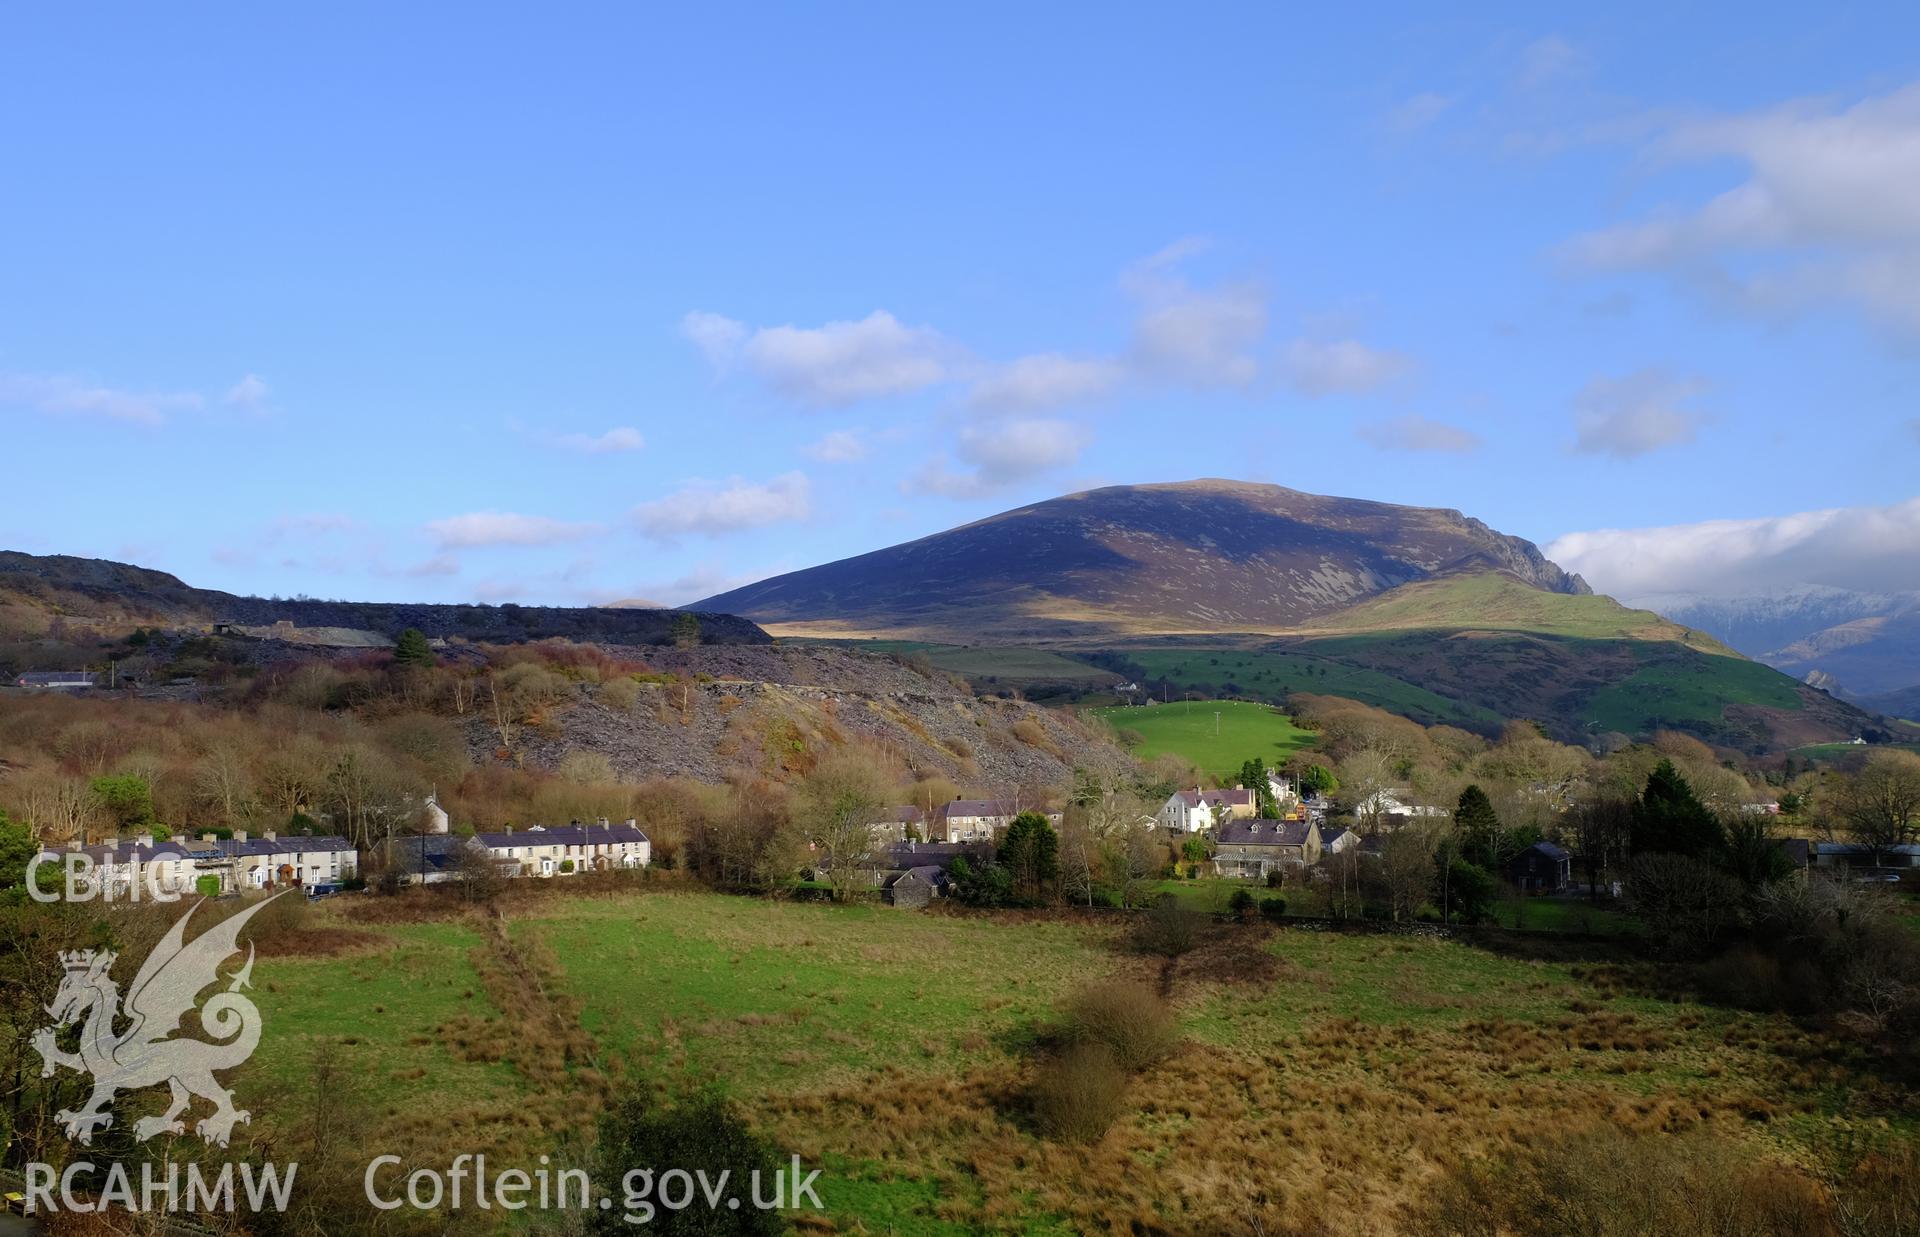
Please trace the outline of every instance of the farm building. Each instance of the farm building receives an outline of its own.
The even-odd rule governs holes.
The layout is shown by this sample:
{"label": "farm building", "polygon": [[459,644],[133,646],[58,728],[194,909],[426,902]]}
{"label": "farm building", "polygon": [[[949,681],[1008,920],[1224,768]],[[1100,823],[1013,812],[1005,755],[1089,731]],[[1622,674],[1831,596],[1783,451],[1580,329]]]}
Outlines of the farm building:
{"label": "farm building", "polygon": [[1269,872],[1289,867],[1301,867],[1317,862],[1322,852],[1322,841],[1318,825],[1312,821],[1294,822],[1266,820],[1227,821],[1219,828],[1213,864],[1214,874],[1223,877],[1263,880]]}
{"label": "farm building", "polygon": [[883,886],[883,898],[889,904],[899,908],[914,909],[924,907],[937,897],[945,896],[949,880],[946,870],[934,865],[924,865],[893,874]]}
{"label": "farm building", "polygon": [[1524,893],[1559,893],[1566,889],[1571,879],[1571,857],[1568,851],[1552,843],[1542,841],[1532,845],[1509,861],[1505,869],[1508,880]]}

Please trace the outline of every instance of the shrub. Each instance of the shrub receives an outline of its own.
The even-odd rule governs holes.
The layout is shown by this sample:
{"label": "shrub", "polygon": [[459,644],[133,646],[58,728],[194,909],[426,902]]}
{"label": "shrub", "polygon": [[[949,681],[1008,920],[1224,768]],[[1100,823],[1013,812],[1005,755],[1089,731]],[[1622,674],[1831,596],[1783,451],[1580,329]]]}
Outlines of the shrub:
{"label": "shrub", "polygon": [[1556,1137],[1496,1159],[1457,1166],[1439,1181],[1408,1218],[1403,1230],[1422,1235],[1500,1233],[1523,1237],[1559,1237],[1570,1232],[1600,1237],[1694,1237],[1760,1233],[1809,1236],[1831,1232],[1827,1203],[1814,1182],[1784,1165],[1761,1160],[1746,1149],[1703,1132],[1652,1136],[1605,1128]]}
{"label": "shrub", "polygon": [[1263,917],[1273,921],[1279,921],[1285,918],[1287,910],[1287,903],[1284,898],[1276,897],[1267,897],[1260,902],[1260,911]]}
{"label": "shrub", "polygon": [[[757,1171],[764,1182],[779,1170],[774,1151],[754,1135],[745,1120],[720,1096],[707,1092],[664,1107],[648,1092],[633,1091],[618,1099],[600,1119],[594,1181],[621,1182],[629,1170],[649,1170],[656,1184],[667,1171],[703,1172],[712,1180],[725,1171],[730,1181],[745,1183]],[[650,1227],[669,1234],[703,1233],[775,1234],[786,1230],[785,1221],[777,1211],[743,1207],[735,1211],[710,1210],[698,1202],[680,1211],[659,1206]],[[589,1232],[610,1234],[632,1232],[619,1208],[589,1213],[587,1227]]]}
{"label": "shrub", "polygon": [[1088,1143],[1101,1137],[1121,1112],[1127,1080],[1109,1048],[1102,1044],[1081,1043],[1042,1064],[1033,1089],[1034,1114],[1041,1131],[1051,1138]]}
{"label": "shrub", "polygon": [[1102,1045],[1112,1053],[1115,1062],[1122,1070],[1130,1072],[1145,1068],[1169,1055],[1178,1039],[1178,1027],[1172,1011],[1153,990],[1137,983],[1114,981],[1084,990],[1067,1007],[1066,1035],[1073,1043]]}
{"label": "shrub", "polygon": [[1265,877],[1265,883],[1268,888],[1273,889],[1281,888],[1284,882],[1284,875],[1281,869],[1275,868],[1268,871]]}
{"label": "shrub", "polygon": [[1198,916],[1181,905],[1177,897],[1165,893],[1135,926],[1134,944],[1143,951],[1174,958],[1192,950],[1197,942],[1198,930]]}
{"label": "shrub", "polygon": [[1229,900],[1228,905],[1229,909],[1234,915],[1244,917],[1254,906],[1254,896],[1246,889],[1242,888],[1234,890]]}

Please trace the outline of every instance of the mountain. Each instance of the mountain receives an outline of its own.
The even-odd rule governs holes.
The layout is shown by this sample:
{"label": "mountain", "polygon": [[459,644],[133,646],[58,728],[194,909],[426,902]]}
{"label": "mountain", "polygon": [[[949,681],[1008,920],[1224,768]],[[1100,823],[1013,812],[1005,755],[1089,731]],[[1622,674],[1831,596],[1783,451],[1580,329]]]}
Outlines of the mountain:
{"label": "mountain", "polygon": [[1736,649],[1796,677],[1818,682],[1854,699],[1877,698],[1920,687],[1920,592],[1880,594],[1821,587],[1806,587],[1776,593],[1730,598],[1675,596],[1642,598],[1640,603],[1676,621],[1709,632]]}
{"label": "mountain", "polygon": [[1459,512],[1309,494],[1283,487],[1222,480],[1107,487],[1034,504],[894,547],[761,581],[696,603],[742,615],[789,634],[909,636],[922,639],[1004,643],[1122,636],[1284,632],[1395,588],[1428,579],[1493,571],[1540,590],[1569,595],[1589,594],[1585,582],[1553,565],[1531,542],[1501,534]]}
{"label": "mountain", "polygon": [[[191,587],[169,573],[106,560],[0,551],[0,637],[37,636],[60,631],[120,635],[142,625],[210,630],[217,624],[258,630],[285,622],[298,629],[326,629],[334,633],[368,632],[387,639],[412,626],[433,637],[451,636],[502,643],[556,637],[624,644],[658,644],[670,641],[679,612],[665,609],[347,602],[253,597]],[[708,643],[767,643],[770,637],[756,625],[733,615],[699,611],[702,640]],[[331,637],[319,643],[341,643]]]}
{"label": "mountain", "polygon": [[1531,718],[1567,741],[1676,728],[1730,747],[1764,752],[1872,732],[1875,721],[1855,707],[1744,657],[1708,634],[1598,595],[1531,545],[1454,511],[1312,495],[1276,486],[1206,480],[1175,484],[1111,487],[1038,503],[909,543],[771,579],[709,598],[700,605],[745,614],[783,636],[880,639],[972,648],[929,650],[983,685],[1011,682],[1017,646],[1046,645],[1142,684],[1154,698],[1192,692],[1282,701],[1299,692],[1348,696],[1416,718],[1490,731],[1512,718]]}

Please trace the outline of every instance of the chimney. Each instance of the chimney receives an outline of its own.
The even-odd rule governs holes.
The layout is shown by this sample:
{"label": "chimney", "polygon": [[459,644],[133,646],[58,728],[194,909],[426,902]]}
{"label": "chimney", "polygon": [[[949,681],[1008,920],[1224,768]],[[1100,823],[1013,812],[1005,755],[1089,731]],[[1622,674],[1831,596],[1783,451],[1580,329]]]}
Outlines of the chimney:
{"label": "chimney", "polygon": [[637,829],[637,818],[628,818],[625,822],[625,827],[629,829]]}
{"label": "chimney", "polygon": [[265,840],[269,842],[273,842],[277,841],[277,831],[269,830],[262,833]]}
{"label": "chimney", "polygon": [[428,832],[438,834],[445,834],[449,832],[449,821],[447,813],[438,804],[435,795],[430,795],[425,802]]}
{"label": "chimney", "polygon": [[102,840],[102,845],[110,849],[118,847],[119,839],[117,836],[108,836]]}
{"label": "chimney", "polygon": [[610,823],[608,818],[603,817],[598,819],[598,825],[603,829],[610,829]]}
{"label": "chimney", "polygon": [[504,826],[504,832],[510,836],[514,831],[514,827],[510,822]]}
{"label": "chimney", "polygon": [[68,840],[68,849],[72,852],[79,852],[83,847],[83,838],[78,835]]}
{"label": "chimney", "polygon": [[244,844],[248,841],[249,833],[244,830],[236,830],[233,834],[233,838],[235,842]]}
{"label": "chimney", "polygon": [[215,834],[211,832],[204,832],[199,835],[199,840],[204,843],[212,844],[216,842],[217,838]]}

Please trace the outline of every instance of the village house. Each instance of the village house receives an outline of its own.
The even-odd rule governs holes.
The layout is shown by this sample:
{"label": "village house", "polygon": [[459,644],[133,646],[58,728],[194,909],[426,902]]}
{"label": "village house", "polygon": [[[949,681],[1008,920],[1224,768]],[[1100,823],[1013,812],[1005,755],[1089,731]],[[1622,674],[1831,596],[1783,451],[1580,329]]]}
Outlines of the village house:
{"label": "village house", "polygon": [[1571,855],[1566,849],[1541,840],[1513,857],[1505,866],[1506,878],[1524,894],[1552,894],[1565,892],[1571,880]]}
{"label": "village house", "polygon": [[156,892],[164,895],[193,893],[200,888],[200,858],[186,843],[140,837],[124,841],[114,836],[94,845],[83,845],[76,840],[64,850],[45,849],[39,852],[40,865],[47,870],[63,869],[69,855],[82,855],[92,866],[92,878],[99,882],[104,897],[114,901],[150,897]]}
{"label": "village house", "polygon": [[1246,821],[1229,820],[1218,828],[1217,846],[1212,862],[1215,875],[1233,878],[1263,880],[1269,872],[1309,865],[1318,861],[1322,852],[1322,841],[1318,825],[1312,821],[1292,822],[1254,819]]}
{"label": "village house", "polygon": [[1360,841],[1359,835],[1352,830],[1342,827],[1337,827],[1322,833],[1322,849],[1324,855],[1337,855],[1356,848]]}
{"label": "village house", "polygon": [[889,809],[869,825],[877,842],[896,842],[908,840],[910,836],[918,840],[926,840],[928,825],[926,812],[913,805],[897,805]]}
{"label": "village house", "polygon": [[268,890],[293,886],[336,885],[355,877],[358,872],[358,854],[353,844],[340,836],[282,836],[269,830],[254,838],[247,831],[236,831],[230,839],[219,839],[208,833],[199,840],[219,858],[201,860],[204,866],[214,866],[223,878],[223,889],[236,891]]}
{"label": "village house", "polygon": [[86,854],[109,897],[117,899],[133,896],[133,885],[139,885],[139,896],[148,896],[156,890],[180,894],[255,891],[293,887],[337,885],[358,875],[358,854],[351,843],[338,836],[291,836],[283,838],[270,830],[257,838],[241,830],[225,840],[208,833],[194,839],[156,841],[149,838],[121,839],[111,837],[94,846],[71,846],[67,852],[43,851],[44,862],[59,862],[64,853]]}
{"label": "village house", "polygon": [[1157,815],[1160,826],[1170,832],[1182,834],[1209,832],[1230,820],[1251,819],[1255,813],[1255,798],[1252,791],[1243,788],[1209,790],[1197,787],[1192,790],[1175,791],[1162,806]]}
{"label": "village house", "polygon": [[1444,807],[1417,805],[1409,802],[1410,790],[1381,790],[1373,793],[1355,805],[1353,813],[1356,819],[1390,829],[1399,827],[1417,819],[1445,818],[1449,813]]}
{"label": "village house", "polygon": [[883,885],[882,897],[887,904],[904,909],[916,909],[926,907],[934,898],[947,896],[949,881],[948,871],[938,866],[924,865],[891,874]]}
{"label": "village house", "polygon": [[1018,811],[1012,802],[1004,800],[957,799],[936,807],[927,826],[925,840],[946,843],[958,843],[993,840],[1011,824]]}
{"label": "village house", "polygon": [[500,832],[475,832],[472,843],[485,849],[506,875],[539,877],[647,867],[651,858],[651,841],[632,818],[616,826],[604,818],[596,823],[549,827],[536,825],[517,831],[511,826]]}
{"label": "village house", "polygon": [[1824,869],[1869,868],[1903,868],[1920,867],[1920,844],[1910,843],[1874,848],[1858,843],[1814,842],[1811,847],[1813,868]]}

